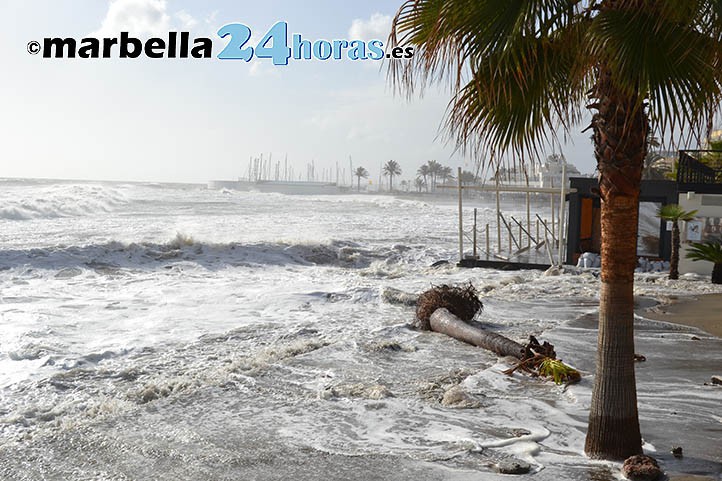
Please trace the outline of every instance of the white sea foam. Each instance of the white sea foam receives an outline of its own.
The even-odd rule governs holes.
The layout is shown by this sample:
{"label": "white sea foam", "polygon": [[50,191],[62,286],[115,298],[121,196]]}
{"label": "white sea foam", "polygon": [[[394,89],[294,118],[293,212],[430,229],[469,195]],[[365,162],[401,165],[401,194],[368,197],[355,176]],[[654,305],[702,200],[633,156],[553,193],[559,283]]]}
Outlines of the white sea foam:
{"label": "white sea foam", "polygon": [[24,186],[5,186],[0,196],[0,219],[13,220],[48,219],[108,213],[115,208],[128,202],[122,187],[112,187],[100,184],[45,184],[37,185],[33,189],[29,189]]}
{"label": "white sea foam", "polygon": [[[388,459],[429,463],[450,479],[464,479],[481,470],[491,480],[490,465],[509,455],[530,463],[537,479],[573,479],[597,467],[581,454],[593,372],[594,327],[599,281],[592,271],[573,270],[553,278],[536,271],[508,272],[429,265],[456,256],[454,205],[377,196],[314,197],[207,191],[193,186],[62,184],[12,182],[17,203],[51,194],[54,208],[26,219],[1,218],[0,283],[0,468],[17,479],[92,477],[87,459],[102,459],[104,477],[173,479],[181,456],[185,477],[223,477],[228,466],[244,465],[246,455],[292,460],[316,455],[352,466],[358,456],[372,456],[377,467]],[[705,423],[719,423],[715,407],[720,395],[702,385],[680,359],[700,356],[695,369],[719,366],[720,341],[704,336],[705,352],[700,354],[687,327],[670,333],[659,324],[638,317],[638,346],[649,360],[638,368],[641,417],[646,440],[660,446],[680,433],[696,446],[704,445]],[[507,361],[439,334],[417,332],[405,326],[414,316],[411,306],[386,301],[382,293],[391,288],[414,294],[434,284],[472,282],[484,295],[485,310],[479,318],[489,328],[522,342],[530,333],[554,343],[561,357],[584,372],[582,383],[569,388],[502,373]],[[720,291],[702,277],[669,281],[659,274],[638,274],[635,293],[644,296]],[[457,409],[439,404],[444,392],[459,383],[479,408]],[[162,459],[172,467],[165,473],[147,473],[139,460]],[[280,477],[287,475],[284,464],[269,461],[267,468]],[[491,222],[494,212],[480,204],[479,222]],[[524,207],[508,205],[507,210],[522,218]],[[30,465],[28,459],[45,459],[44,464]],[[698,472],[715,472],[702,462]]]}

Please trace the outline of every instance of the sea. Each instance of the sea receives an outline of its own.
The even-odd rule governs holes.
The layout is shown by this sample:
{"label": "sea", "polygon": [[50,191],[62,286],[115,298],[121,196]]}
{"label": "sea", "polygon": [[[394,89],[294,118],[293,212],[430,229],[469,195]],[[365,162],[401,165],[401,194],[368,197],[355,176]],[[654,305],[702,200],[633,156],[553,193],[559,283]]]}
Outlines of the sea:
{"label": "sea", "polygon": [[[569,267],[560,272],[459,269],[457,209],[455,199],[364,194],[319,196],[212,190],[203,185],[0,179],[0,480],[482,480],[511,479],[496,470],[506,464],[527,466],[534,480],[619,480],[619,464],[586,459],[583,448],[594,373],[599,283],[599,270]],[[722,374],[722,340],[694,328],[645,319],[641,309],[682,296],[721,291],[705,277],[691,274],[670,282],[664,273],[637,273],[636,351],[647,358],[636,365],[639,412],[645,451],[656,457],[668,474],[689,473],[722,480],[722,387],[709,385],[710,376]],[[485,328],[524,343],[530,334],[554,344],[559,357],[582,372],[581,382],[567,386],[520,374],[504,375],[511,361],[440,334],[416,330],[410,296],[438,284],[470,284],[479,291],[485,307],[478,319]],[[494,206],[480,198],[464,200],[467,227],[476,206],[480,225],[495,221]],[[525,219],[526,207],[521,200],[505,199],[503,212]],[[462,391],[464,403],[442,402],[450,390]],[[538,201],[532,207],[548,217],[548,201]],[[683,446],[682,459],[669,452]]]}

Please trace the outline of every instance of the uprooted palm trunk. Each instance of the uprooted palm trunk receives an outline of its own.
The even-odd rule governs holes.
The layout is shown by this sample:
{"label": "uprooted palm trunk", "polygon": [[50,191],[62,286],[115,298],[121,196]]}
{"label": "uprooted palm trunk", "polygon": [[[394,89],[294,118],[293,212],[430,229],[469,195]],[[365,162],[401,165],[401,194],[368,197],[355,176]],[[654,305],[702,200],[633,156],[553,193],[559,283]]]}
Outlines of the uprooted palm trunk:
{"label": "uprooted palm trunk", "polygon": [[535,376],[551,377],[558,384],[565,382],[577,382],[580,378],[579,372],[557,360],[553,345],[546,342],[540,344],[534,336],[530,336],[529,344],[523,345],[501,335],[483,330],[469,324],[483,308],[474,287],[470,284],[462,287],[442,285],[434,287],[420,295],[417,305],[418,326],[422,329],[442,333],[459,340],[491,351],[500,356],[512,356],[520,361],[505,373],[510,375],[518,369]]}
{"label": "uprooted palm trunk", "polygon": [[512,356],[516,358],[521,359],[525,347],[510,339],[498,334],[484,331],[465,322],[445,308],[439,308],[430,316],[430,327],[432,331],[445,334],[459,340],[491,351],[501,356]]}

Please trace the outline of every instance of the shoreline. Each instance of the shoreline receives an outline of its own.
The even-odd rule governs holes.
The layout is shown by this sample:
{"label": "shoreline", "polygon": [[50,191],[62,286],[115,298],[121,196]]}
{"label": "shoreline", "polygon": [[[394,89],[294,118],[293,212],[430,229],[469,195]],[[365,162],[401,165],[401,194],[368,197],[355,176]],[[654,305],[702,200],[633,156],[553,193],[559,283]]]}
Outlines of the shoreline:
{"label": "shoreline", "polygon": [[714,294],[690,295],[664,299],[656,306],[638,310],[638,314],[648,319],[653,320],[673,323],[700,329],[713,336],[722,338],[722,293]]}

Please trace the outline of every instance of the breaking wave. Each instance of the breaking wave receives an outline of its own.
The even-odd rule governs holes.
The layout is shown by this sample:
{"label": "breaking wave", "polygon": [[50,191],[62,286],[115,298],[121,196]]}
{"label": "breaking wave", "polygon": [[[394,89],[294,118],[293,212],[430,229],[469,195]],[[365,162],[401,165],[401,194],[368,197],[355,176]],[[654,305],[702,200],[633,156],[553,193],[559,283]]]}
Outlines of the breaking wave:
{"label": "breaking wave", "polygon": [[43,219],[83,216],[109,212],[128,201],[121,188],[92,184],[62,184],[41,186],[34,190],[24,189],[20,192],[10,188],[0,195],[0,219],[9,220],[20,220]]}
{"label": "breaking wave", "polygon": [[370,275],[397,271],[409,262],[424,261],[431,253],[420,252],[421,247],[409,247],[399,244],[386,247],[366,247],[350,241],[333,241],[326,243],[261,242],[255,243],[215,243],[199,242],[188,236],[179,233],[174,239],[165,243],[142,242],[138,243],[125,243],[116,241],[82,246],[60,246],[44,248],[0,250],[0,269],[10,269],[18,267],[28,267],[57,270],[56,278],[74,277],[82,274],[82,269],[88,268],[107,273],[116,270],[185,262],[210,269],[229,267],[249,267],[259,265],[315,265],[367,269]]}

